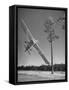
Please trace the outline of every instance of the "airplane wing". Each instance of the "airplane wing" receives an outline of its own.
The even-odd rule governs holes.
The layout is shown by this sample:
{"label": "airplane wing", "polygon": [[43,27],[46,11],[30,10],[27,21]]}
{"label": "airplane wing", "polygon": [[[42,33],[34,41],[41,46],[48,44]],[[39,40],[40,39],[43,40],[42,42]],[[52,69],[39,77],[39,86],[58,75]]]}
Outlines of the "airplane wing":
{"label": "airplane wing", "polygon": [[24,32],[25,33],[28,40],[33,40],[34,42],[34,38],[31,33],[23,19],[21,21],[21,26]]}
{"label": "airplane wing", "polygon": [[[31,40],[35,41],[35,40],[32,35],[25,22],[23,21],[25,20],[21,20],[21,25],[23,29],[24,33],[25,33],[29,40]],[[38,52],[39,54],[47,65],[48,64],[50,63],[48,61],[42,52],[39,46],[35,43],[33,46]]]}
{"label": "airplane wing", "polygon": [[39,54],[42,58],[46,64],[50,65],[49,61],[47,60],[42,51],[38,45],[39,44],[35,44],[33,47],[37,50]]}

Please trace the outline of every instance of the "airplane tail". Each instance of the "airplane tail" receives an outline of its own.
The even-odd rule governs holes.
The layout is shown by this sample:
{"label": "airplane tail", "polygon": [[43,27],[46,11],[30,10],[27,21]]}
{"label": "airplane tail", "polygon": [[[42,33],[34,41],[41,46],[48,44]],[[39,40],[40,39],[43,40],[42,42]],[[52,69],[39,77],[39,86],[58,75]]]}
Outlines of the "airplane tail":
{"label": "airplane tail", "polygon": [[49,61],[48,61],[43,53],[40,48],[36,43],[33,47],[37,50],[40,55],[46,64],[50,65]]}

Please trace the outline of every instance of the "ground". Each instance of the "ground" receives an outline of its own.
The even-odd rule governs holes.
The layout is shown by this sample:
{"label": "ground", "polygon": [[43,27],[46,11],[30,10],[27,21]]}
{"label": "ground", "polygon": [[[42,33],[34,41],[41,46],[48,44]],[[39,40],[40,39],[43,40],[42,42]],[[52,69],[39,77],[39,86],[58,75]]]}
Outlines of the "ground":
{"label": "ground", "polygon": [[18,82],[32,81],[36,81],[47,80],[61,80],[59,79],[64,80],[65,78],[65,72],[54,72],[54,74],[50,74],[52,73],[48,71],[18,71]]}

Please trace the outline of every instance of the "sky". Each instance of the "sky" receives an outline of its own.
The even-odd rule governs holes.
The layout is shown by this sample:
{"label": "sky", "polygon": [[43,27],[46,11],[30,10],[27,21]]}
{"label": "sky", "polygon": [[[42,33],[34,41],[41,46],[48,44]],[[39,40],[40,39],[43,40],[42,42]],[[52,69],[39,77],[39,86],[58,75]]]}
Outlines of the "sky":
{"label": "sky", "polygon": [[[18,66],[25,65],[25,66],[30,65],[30,66],[33,65],[39,66],[42,65],[46,65],[46,64],[38,53],[35,49],[32,49],[31,54],[30,56],[27,51],[25,54],[25,52],[24,41],[26,40],[26,36],[24,32],[23,33],[23,29],[20,24],[22,18],[24,20],[30,31],[35,39],[39,41],[38,44],[43,52],[48,61],[51,63],[51,51],[50,44],[47,39],[48,34],[44,32],[45,28],[44,25],[45,21],[49,18],[49,16],[53,17],[54,21],[55,20],[60,17],[63,16],[64,16],[64,11],[54,10],[49,10],[45,9],[47,10],[39,9],[32,9],[22,8],[18,8]],[[56,35],[60,36],[59,37],[59,39],[55,40],[53,43],[53,60],[54,64],[58,64],[65,63],[65,32],[63,29],[62,31],[61,24],[56,24],[54,27]]]}

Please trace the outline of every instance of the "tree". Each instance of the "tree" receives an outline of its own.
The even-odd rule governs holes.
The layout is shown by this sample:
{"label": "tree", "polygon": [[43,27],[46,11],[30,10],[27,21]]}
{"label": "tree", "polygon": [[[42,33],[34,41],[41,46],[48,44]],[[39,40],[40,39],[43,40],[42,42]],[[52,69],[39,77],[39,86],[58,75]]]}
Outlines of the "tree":
{"label": "tree", "polygon": [[60,37],[55,34],[54,26],[54,22],[52,17],[49,17],[47,21],[46,19],[46,22],[44,24],[45,28],[44,32],[48,34],[47,39],[49,41],[51,48],[51,61],[52,73],[51,71],[52,75],[54,73],[53,62],[53,41],[54,41]]}
{"label": "tree", "polygon": [[60,17],[57,19],[57,23],[61,24],[63,25],[61,25],[63,30],[65,30],[65,17]]}

